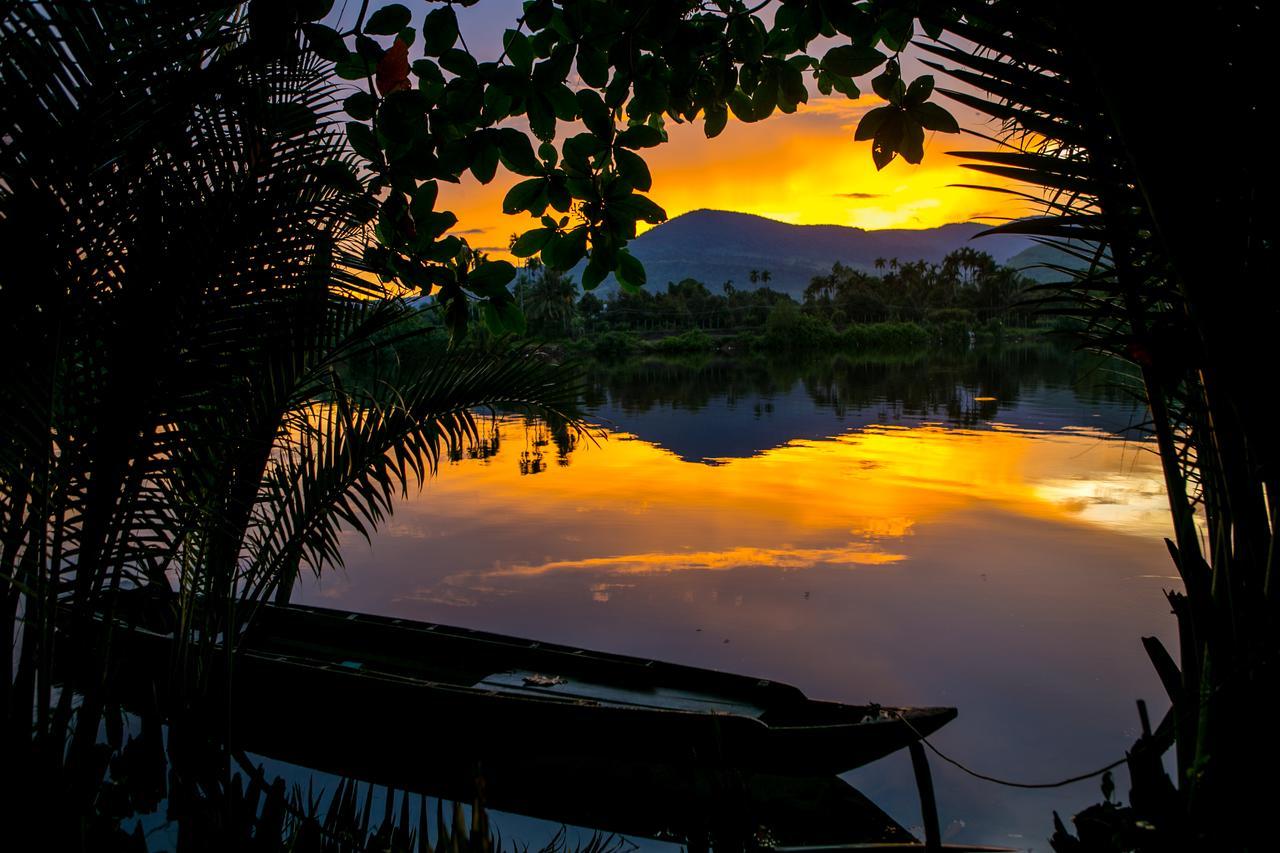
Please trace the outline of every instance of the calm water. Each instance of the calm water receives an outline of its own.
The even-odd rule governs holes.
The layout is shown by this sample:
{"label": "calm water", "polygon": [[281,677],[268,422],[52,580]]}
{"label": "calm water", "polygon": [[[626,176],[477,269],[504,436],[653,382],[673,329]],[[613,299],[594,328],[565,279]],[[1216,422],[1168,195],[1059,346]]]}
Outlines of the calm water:
{"label": "calm water", "polygon": [[[1173,624],[1161,591],[1176,584],[1162,540],[1169,528],[1156,461],[1139,438],[1120,432],[1143,417],[1107,374],[1052,350],[1032,348],[940,361],[866,365],[839,359],[798,365],[763,362],[635,363],[598,373],[589,400],[598,438],[572,441],[514,417],[490,422],[486,445],[447,465],[422,493],[402,505],[370,547],[353,534],[345,546],[347,569],[304,588],[303,601],[459,625],[739,672],[793,683],[814,697],[844,701],[958,706],[961,716],[933,739],[937,746],[983,772],[1023,781],[1049,781],[1096,768],[1120,756],[1138,734],[1134,699],[1147,698],[1158,718],[1166,706],[1138,638],[1151,633],[1171,641]],[[947,839],[1045,850],[1054,808],[1065,816],[1099,797],[1096,780],[1048,792],[1010,790],[975,781],[933,760],[941,819]],[[920,823],[909,759],[903,752],[845,777],[908,828]],[[509,818],[504,836],[541,831],[527,821]]]}

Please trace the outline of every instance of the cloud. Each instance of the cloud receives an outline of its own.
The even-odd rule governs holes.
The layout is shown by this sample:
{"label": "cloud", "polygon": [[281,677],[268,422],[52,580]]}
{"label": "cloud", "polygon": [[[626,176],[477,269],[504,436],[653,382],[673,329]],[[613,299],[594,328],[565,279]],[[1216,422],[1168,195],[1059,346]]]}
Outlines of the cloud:
{"label": "cloud", "polygon": [[459,235],[477,235],[486,233],[492,229],[485,227],[478,227],[476,228],[471,228],[463,230],[458,230],[451,233]]}
{"label": "cloud", "polygon": [[886,197],[887,194],[883,193],[849,192],[851,193],[835,193],[836,197],[852,199],[877,199]]}

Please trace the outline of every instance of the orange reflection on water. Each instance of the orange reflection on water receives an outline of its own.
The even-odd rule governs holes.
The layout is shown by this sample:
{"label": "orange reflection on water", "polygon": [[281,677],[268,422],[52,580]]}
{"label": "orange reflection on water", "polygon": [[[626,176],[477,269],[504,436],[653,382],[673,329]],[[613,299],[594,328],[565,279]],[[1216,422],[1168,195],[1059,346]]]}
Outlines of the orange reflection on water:
{"label": "orange reflection on water", "polygon": [[502,449],[488,460],[465,460],[444,470],[420,498],[398,508],[391,535],[423,538],[471,536],[474,556],[420,592],[426,599],[448,603],[474,603],[474,593],[496,594],[508,585],[555,573],[580,573],[586,578],[768,567],[793,571],[819,566],[902,570],[910,566],[909,539],[923,527],[979,507],[1078,527],[1098,526],[1140,536],[1160,535],[1167,525],[1155,459],[1138,447],[1078,429],[1045,434],[1008,430],[961,430],[928,425],[912,428],[877,427],[814,441],[796,441],[744,458],[718,459],[712,465],[685,461],[653,443],[615,432],[597,444],[582,441],[561,466],[552,461],[537,476],[522,476],[517,461],[521,451],[538,452],[523,422],[507,419],[496,424]]}

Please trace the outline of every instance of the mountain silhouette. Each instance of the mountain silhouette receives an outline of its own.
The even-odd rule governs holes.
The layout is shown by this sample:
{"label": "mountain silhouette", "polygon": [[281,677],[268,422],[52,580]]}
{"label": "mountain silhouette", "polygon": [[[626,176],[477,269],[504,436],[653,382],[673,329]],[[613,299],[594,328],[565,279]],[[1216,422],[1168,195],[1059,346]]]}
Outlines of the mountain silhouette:
{"label": "mountain silhouette", "polygon": [[[657,288],[692,277],[717,292],[727,280],[741,290],[765,285],[750,282],[750,271],[770,271],[767,286],[799,296],[814,276],[828,272],[836,261],[857,269],[874,271],[876,259],[941,261],[950,251],[967,246],[986,252],[1002,263],[1035,244],[1028,238],[1016,235],[975,236],[990,227],[979,223],[956,223],[928,229],[891,229],[871,231],[840,225],[794,225],[751,214],[703,209],[683,214],[641,235],[629,245],[632,252],[645,265],[649,287]],[[617,283],[610,276],[600,288],[605,294],[616,290]],[[580,280],[582,264],[573,271]]]}

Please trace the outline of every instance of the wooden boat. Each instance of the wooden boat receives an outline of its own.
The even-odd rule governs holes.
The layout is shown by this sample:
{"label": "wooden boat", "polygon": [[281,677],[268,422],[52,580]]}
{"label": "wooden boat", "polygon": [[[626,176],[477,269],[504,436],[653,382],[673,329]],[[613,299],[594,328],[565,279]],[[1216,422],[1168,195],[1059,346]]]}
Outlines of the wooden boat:
{"label": "wooden boat", "polygon": [[[434,624],[299,605],[262,606],[233,658],[232,730],[252,730],[255,739],[329,743],[339,754],[375,756],[380,764],[397,757],[409,767],[433,761],[544,754],[609,758],[614,761],[695,765],[794,775],[833,774],[857,767],[904,748],[956,717],[954,708],[901,708],[810,700],[797,688],[768,680]],[[167,657],[172,635],[136,627],[118,633],[130,659]]]}

